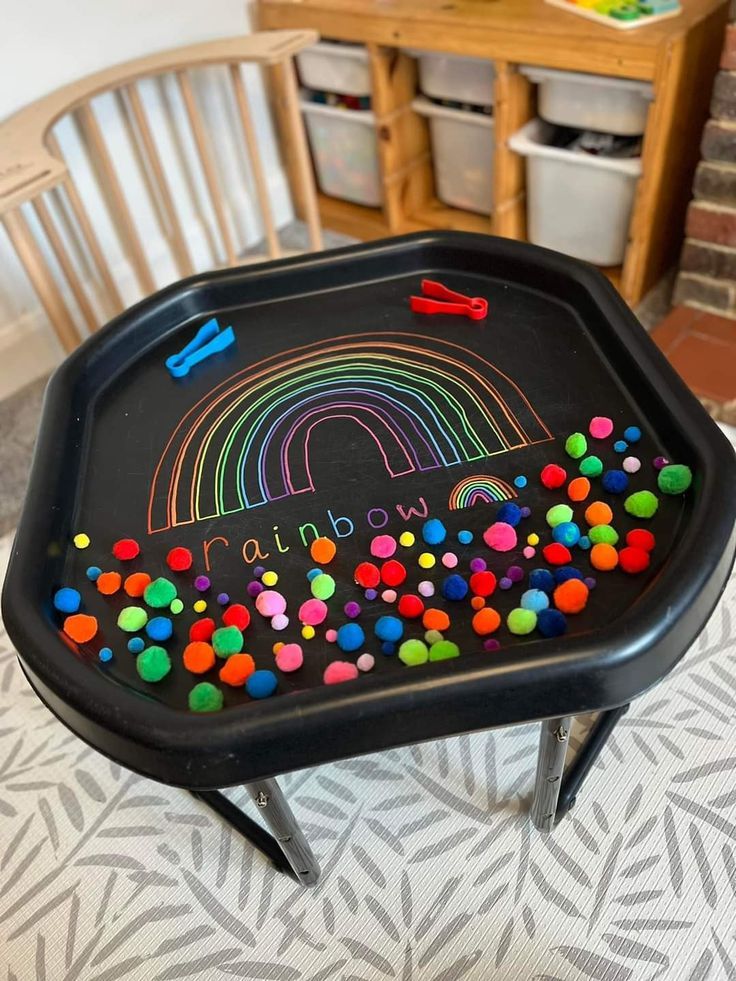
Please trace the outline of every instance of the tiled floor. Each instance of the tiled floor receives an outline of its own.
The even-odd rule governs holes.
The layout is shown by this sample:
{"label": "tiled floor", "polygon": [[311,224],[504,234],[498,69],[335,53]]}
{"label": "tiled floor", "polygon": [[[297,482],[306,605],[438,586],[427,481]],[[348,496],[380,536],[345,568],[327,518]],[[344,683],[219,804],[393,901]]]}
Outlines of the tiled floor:
{"label": "tiled floor", "polygon": [[698,396],[722,404],[727,404],[736,400],[736,321],[684,306],[677,306],[650,334],[673,366]]}

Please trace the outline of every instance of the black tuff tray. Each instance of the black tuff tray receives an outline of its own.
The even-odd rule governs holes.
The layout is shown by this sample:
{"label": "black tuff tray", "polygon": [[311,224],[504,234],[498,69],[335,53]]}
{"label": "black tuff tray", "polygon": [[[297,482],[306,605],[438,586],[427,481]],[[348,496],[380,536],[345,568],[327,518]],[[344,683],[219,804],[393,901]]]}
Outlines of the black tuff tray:
{"label": "black tuff tray", "polygon": [[[139,772],[191,788],[219,787],[359,753],[465,731],[622,705],[667,674],[703,626],[725,584],[733,558],[736,466],[730,446],[602,275],[582,263],[529,245],[484,236],[437,232],[190,278],[162,291],[122,314],[65,361],[49,384],[28,494],[3,594],[3,615],[28,677],[40,696],[69,727],[101,751]],[[501,650],[487,653],[470,627],[469,605],[428,601],[451,611],[460,658],[413,668],[382,654],[371,627],[387,606],[365,601],[351,579],[386,513],[386,533],[422,530],[412,506],[444,521],[450,534],[444,548],[457,552],[463,574],[472,555],[483,555],[497,576],[517,561],[526,571],[545,562],[519,558],[529,531],[545,532],[544,512],[565,497],[542,488],[537,474],[550,461],[577,470],[563,449],[566,435],[585,428],[593,415],[610,415],[619,436],[628,424],[642,427],[641,468],[630,489],[657,488],[651,459],[659,454],[691,466],[696,478],[686,496],[664,498],[650,528],[658,539],[651,568],[641,576],[595,572],[582,552],[572,562],[599,580],[586,609],[560,638],[516,637],[500,630]],[[242,545],[257,539],[289,602],[290,628],[278,635],[255,612],[245,640],[259,667],[273,667],[272,645],[276,639],[303,643],[306,665],[293,675],[280,675],[277,696],[254,702],[241,690],[227,690],[223,712],[197,716],[187,710],[187,692],[197,680],[178,663],[194,613],[193,572],[205,572],[203,542],[217,539],[209,548],[212,585],[207,614],[217,618],[217,592],[242,602],[251,576]],[[84,577],[87,565],[122,569],[109,553],[113,541],[129,535],[141,543],[142,555],[126,567],[176,579],[186,605],[169,644],[175,670],[158,686],[142,682],[114,620],[127,597],[102,597]],[[328,625],[339,627],[346,599],[362,602],[366,648],[377,656],[374,671],[346,684],[323,686],[322,673],[331,659],[353,659],[322,639],[301,641],[295,611],[309,595],[306,573],[313,565],[297,529],[309,523],[338,542],[338,555],[328,570],[338,582]],[[530,481],[516,500],[533,510],[520,527],[520,550],[500,556],[483,547],[481,534],[496,512],[488,503],[457,510],[467,476],[493,477],[503,497],[520,473]],[[407,302],[425,276],[490,302],[488,319],[414,315]],[[213,314],[236,331],[236,346],[174,381],[163,366]],[[59,585],[74,585],[103,628],[98,639],[78,650],[64,639],[51,599]],[[174,544],[192,548],[196,566],[186,575],[172,575],[163,560]],[[593,498],[611,501],[620,534],[639,524],[595,480]],[[442,579],[437,568],[428,575],[416,566],[419,545],[396,556],[407,563],[411,592],[421,578]],[[489,600],[504,615],[519,602],[520,586]],[[610,441],[590,446],[609,468],[621,465]],[[349,361],[359,376],[347,395],[340,366]],[[95,654],[104,642],[115,649],[114,661],[102,665]],[[475,543],[459,547],[455,533],[465,527],[475,532]],[[84,552],[70,545],[79,530],[93,540]],[[261,415],[243,415],[249,404],[265,406]],[[422,636],[422,627],[408,626],[406,636]]]}

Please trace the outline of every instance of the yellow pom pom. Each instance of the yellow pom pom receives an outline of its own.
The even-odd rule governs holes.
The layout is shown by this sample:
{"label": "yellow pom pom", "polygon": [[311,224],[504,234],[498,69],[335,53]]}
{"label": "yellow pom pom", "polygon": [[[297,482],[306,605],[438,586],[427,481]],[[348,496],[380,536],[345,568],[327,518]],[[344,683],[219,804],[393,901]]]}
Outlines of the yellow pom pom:
{"label": "yellow pom pom", "polygon": [[268,587],[271,587],[276,585],[278,581],[278,574],[272,571],[267,571],[262,575],[261,580],[264,585]]}
{"label": "yellow pom pom", "polygon": [[399,541],[400,545],[406,547],[411,547],[415,542],[415,535],[411,532],[405,531],[400,534]]}
{"label": "yellow pom pom", "polygon": [[315,628],[310,625],[303,625],[301,632],[302,637],[306,640],[310,640],[314,638],[316,633]]}
{"label": "yellow pom pom", "polygon": [[273,644],[272,651],[275,656],[284,645],[284,642],[277,642]]}
{"label": "yellow pom pom", "polygon": [[533,533],[527,536],[527,543],[532,546],[538,545],[540,540],[539,535]]}
{"label": "yellow pom pom", "polygon": [[434,567],[436,563],[436,558],[432,553],[424,552],[418,556],[418,563],[421,568],[426,569],[430,569]]}
{"label": "yellow pom pom", "polygon": [[85,533],[79,533],[74,536],[73,541],[76,548],[81,549],[86,549],[90,544],[90,540],[89,536]]}
{"label": "yellow pom pom", "polygon": [[207,604],[205,600],[199,599],[193,604],[193,608],[195,612],[200,613],[204,612],[207,608]]}

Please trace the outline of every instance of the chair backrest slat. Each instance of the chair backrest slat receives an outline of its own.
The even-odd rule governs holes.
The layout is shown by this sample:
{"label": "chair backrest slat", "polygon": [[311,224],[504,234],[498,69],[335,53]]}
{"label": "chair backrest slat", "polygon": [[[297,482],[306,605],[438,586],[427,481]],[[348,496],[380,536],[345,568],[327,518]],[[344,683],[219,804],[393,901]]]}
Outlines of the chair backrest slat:
{"label": "chair backrest slat", "polygon": [[301,115],[296,75],[292,61],[287,61],[282,64],[285,99],[285,116],[289,132],[288,137],[293,152],[295,167],[295,176],[298,186],[298,190],[304,211],[304,218],[307,223],[311,248],[316,251],[323,249],[322,232],[311,160]]}
{"label": "chair backrest slat", "polygon": [[20,208],[4,213],[2,220],[9,238],[47,314],[62,345],[67,352],[72,351],[80,342],[81,338],[66,304],[43,254],[29,228]]}

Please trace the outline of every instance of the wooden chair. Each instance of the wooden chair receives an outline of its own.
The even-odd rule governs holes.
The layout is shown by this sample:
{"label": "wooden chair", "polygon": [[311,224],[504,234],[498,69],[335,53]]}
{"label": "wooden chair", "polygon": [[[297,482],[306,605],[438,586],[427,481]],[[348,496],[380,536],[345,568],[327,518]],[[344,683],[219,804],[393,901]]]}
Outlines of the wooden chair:
{"label": "wooden chair", "polygon": [[[248,94],[241,70],[242,63],[263,66],[278,78],[276,112],[281,148],[286,158],[291,194],[306,222],[311,250],[321,249],[322,240],[313,175],[299,108],[293,54],[318,40],[315,32],[286,30],[264,32],[164,51],[103,70],[59,89],[20,110],[0,124],[0,216],[10,240],[64,348],[69,352],[81,342],[79,323],[94,331],[100,324],[94,305],[113,315],[123,308],[121,292],[100,243],[99,233],[62,153],[54,128],[63,118],[70,118],[80,134],[113,227],[143,297],[157,288],[129,195],[124,192],[127,174],[111,152],[92,100],[111,91],[121,100],[150,201],[180,276],[190,275],[194,269],[170,181],[138,86],[141,80],[172,75],[185,111],[188,145],[194,146],[209,207],[219,266],[282,256],[283,252],[274,220],[268,182]],[[225,65],[240,128],[241,146],[259,211],[265,246],[263,254],[244,256],[237,246],[225,209],[214,141],[198,105],[191,79],[191,70]],[[85,253],[92,276],[86,283],[59,221],[61,207]],[[104,300],[96,305],[91,294]]]}

